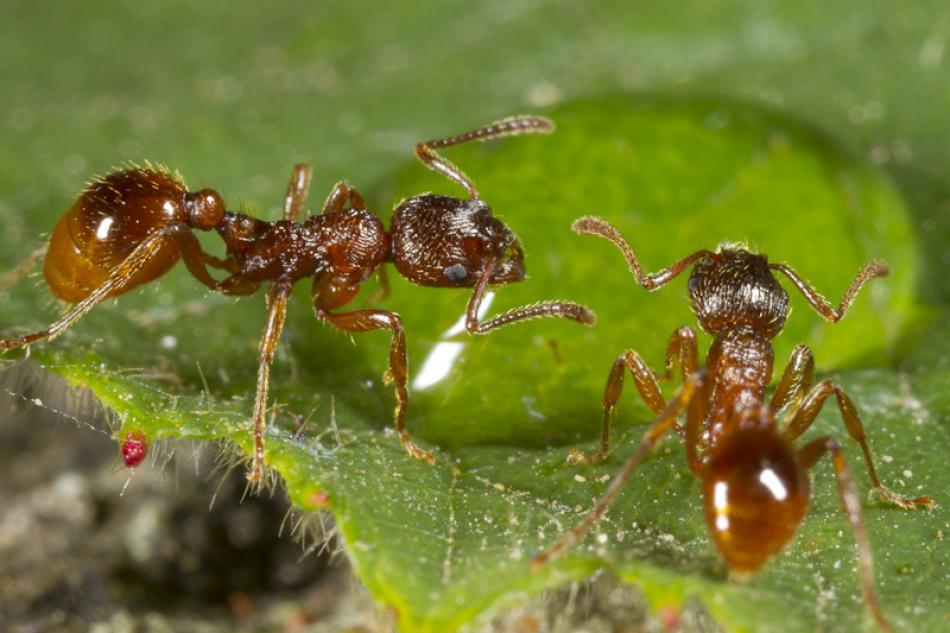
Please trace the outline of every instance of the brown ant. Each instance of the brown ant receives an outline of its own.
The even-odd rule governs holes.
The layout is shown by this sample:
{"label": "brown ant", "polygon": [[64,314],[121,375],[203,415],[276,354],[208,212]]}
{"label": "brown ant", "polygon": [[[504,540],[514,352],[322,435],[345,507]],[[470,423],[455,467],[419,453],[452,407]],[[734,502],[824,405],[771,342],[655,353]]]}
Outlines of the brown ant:
{"label": "brown ant", "polygon": [[[835,395],[847,432],[861,447],[874,491],[888,502],[903,508],[933,505],[929,497],[906,498],[884,487],[879,481],[865,437],[864,428],[854,404],[840,386],[828,379],[811,388],[815,371],[812,353],[805,345],[796,346],[768,405],[763,396],[774,372],[771,340],[782,330],[788,313],[788,296],[771,271],[784,273],[825,320],[835,323],[843,317],[862,286],[872,278],[886,275],[890,270],[884,261],[872,261],[861,269],[836,308],[784,264],[769,263],[766,256],[735,247],[698,251],[655,273],[645,275],[635,254],[616,228],[599,218],[583,216],[572,225],[574,232],[602,237],[620,248],[637,282],[650,292],[661,287],[692,265],[688,286],[692,307],[701,327],[714,337],[704,368],[700,368],[694,328],[680,327],[669,340],[664,375],[655,375],[633,349],[618,357],[609,374],[603,400],[604,414],[600,449],[589,457],[576,450],[567,458],[572,464],[602,461],[609,452],[610,416],[621,395],[625,368],[629,370],[641,398],[657,415],[637,449],[584,520],[532,562],[536,567],[570,547],[603,517],[624,484],[657,443],[671,429],[685,438],[687,465],[703,484],[705,518],[714,542],[731,570],[750,574],[781,549],[794,534],[805,513],[809,498],[808,470],[826,453],[832,453],[841,502],[858,544],[860,575],[867,606],[880,627],[890,630],[875,596],[869,541],[862,522],[859,495],[839,444],[832,436],[815,439],[796,451],[792,443],[812,424],[826,399]],[[678,363],[685,384],[668,404],[659,391],[658,380],[670,380]],[[787,407],[784,426],[778,427],[774,414]],[[685,428],[678,423],[678,416],[686,411]]]}
{"label": "brown ant", "polygon": [[[42,331],[0,341],[0,352],[58,336],[104,298],[117,296],[166,274],[181,258],[192,275],[211,290],[230,295],[251,295],[266,281],[268,316],[260,345],[258,377],[253,415],[254,454],[249,480],[259,481],[264,461],[264,433],[269,370],[284,323],[288,298],[295,282],[312,277],[313,307],[316,317],[350,333],[387,328],[393,332],[385,381],[396,385],[395,429],[405,450],[416,459],[434,462],[432,454],[417,447],[408,434],[405,421],[408,403],[406,343],[400,316],[388,310],[365,309],[337,312],[356,297],[362,283],[388,261],[410,282],[426,286],[474,288],[465,313],[467,331],[479,335],[511,323],[539,317],[559,317],[591,325],[594,313],[577,303],[546,301],[510,310],[481,323],[477,311],[490,284],[508,284],[525,279],[523,253],[519,240],[480,197],[470,178],[435,150],[471,141],[553,131],[553,124],[546,118],[517,115],[456,136],[416,144],[415,154],[423,164],[461,185],[468,193],[466,200],[428,193],[407,198],[394,207],[391,231],[387,233],[378,217],[368,211],[361,193],[345,182],[337,183],[324,203],[322,213],[297,222],[310,188],[311,167],[295,165],[284,203],[282,220],[270,222],[226,210],[221,196],[211,188],[190,193],[179,175],[157,166],[132,167],[112,172],[92,182],[55,226],[46,249],[44,276],[55,297],[76,304],[65,316]],[[223,260],[203,251],[193,231],[216,231],[227,247]],[[224,270],[230,275],[220,281],[212,277],[207,267]],[[388,288],[380,270],[384,294]]]}

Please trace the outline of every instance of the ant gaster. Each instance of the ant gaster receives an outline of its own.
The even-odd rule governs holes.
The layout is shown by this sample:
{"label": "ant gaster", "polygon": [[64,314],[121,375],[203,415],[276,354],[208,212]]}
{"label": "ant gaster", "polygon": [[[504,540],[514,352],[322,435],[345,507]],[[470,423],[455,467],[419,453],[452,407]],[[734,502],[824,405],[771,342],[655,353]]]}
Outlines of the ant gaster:
{"label": "ant gaster", "polygon": [[[259,482],[264,462],[264,436],[269,370],[283,328],[289,295],[295,282],[311,277],[314,315],[349,333],[389,328],[392,334],[386,382],[396,385],[395,427],[404,448],[414,458],[433,462],[432,454],[417,447],[405,430],[408,401],[406,343],[400,316],[392,311],[373,309],[338,312],[356,296],[362,283],[379,269],[384,294],[388,289],[380,267],[390,261],[407,280],[425,286],[474,288],[465,313],[468,332],[482,334],[511,323],[539,317],[559,317],[591,325],[595,319],[590,309],[572,302],[546,301],[514,309],[481,323],[477,312],[489,285],[521,281],[525,276],[522,248],[517,238],[480,197],[470,178],[435,150],[471,141],[553,131],[553,123],[542,117],[516,116],[465,133],[418,144],[414,153],[425,165],[461,185],[469,195],[466,199],[424,193],[404,200],[394,209],[391,232],[386,232],[379,218],[368,211],[361,193],[345,182],[336,183],[319,214],[298,222],[312,175],[308,165],[295,165],[284,203],[282,220],[270,222],[227,211],[220,195],[210,188],[190,193],[179,175],[151,165],[115,171],[92,182],[56,225],[46,250],[44,275],[54,296],[76,305],[62,318],[40,332],[0,341],[0,352],[58,336],[103,299],[120,295],[164,275],[182,258],[190,273],[209,289],[229,295],[249,295],[266,282],[268,315],[260,345],[258,377],[253,415],[254,453],[249,479]],[[223,260],[203,251],[193,231],[216,231],[227,251]],[[226,270],[229,276],[217,281],[207,268]]]}
{"label": "ant gaster", "polygon": [[[870,546],[862,521],[858,492],[838,442],[832,437],[817,438],[796,450],[791,443],[812,424],[826,399],[834,394],[848,434],[860,445],[874,491],[886,501],[905,509],[933,504],[929,497],[906,498],[884,487],[878,479],[860,418],[852,401],[839,385],[826,379],[812,388],[815,370],[812,353],[805,345],[797,345],[768,405],[763,396],[774,372],[771,340],[782,330],[788,313],[788,296],[773,274],[774,270],[786,275],[814,309],[829,322],[841,320],[862,286],[870,279],[888,274],[887,263],[873,260],[861,269],[836,309],[790,268],[738,247],[722,247],[717,253],[702,249],[655,273],[645,275],[633,250],[614,227],[602,219],[588,216],[575,221],[574,232],[602,237],[620,248],[636,281],[648,291],[660,288],[692,265],[688,288],[693,310],[702,328],[714,337],[704,368],[700,368],[695,331],[690,326],[676,330],[669,341],[664,375],[655,375],[632,349],[618,357],[609,374],[603,400],[604,411],[601,446],[591,457],[572,450],[569,463],[602,461],[609,452],[610,416],[621,395],[625,369],[629,370],[642,400],[658,415],[627,462],[590,513],[574,529],[533,560],[536,567],[571,546],[602,518],[626,481],[662,437],[672,429],[684,437],[688,467],[702,481],[705,516],[711,536],[730,569],[740,573],[753,573],[793,536],[806,511],[810,494],[807,472],[826,452],[832,455],[841,502],[858,544],[860,575],[867,606],[880,627],[888,629],[874,591]],[[670,379],[678,363],[684,384],[670,403],[664,400],[657,381]],[[775,413],[787,407],[783,426],[776,425]],[[685,428],[677,419],[685,411]]]}

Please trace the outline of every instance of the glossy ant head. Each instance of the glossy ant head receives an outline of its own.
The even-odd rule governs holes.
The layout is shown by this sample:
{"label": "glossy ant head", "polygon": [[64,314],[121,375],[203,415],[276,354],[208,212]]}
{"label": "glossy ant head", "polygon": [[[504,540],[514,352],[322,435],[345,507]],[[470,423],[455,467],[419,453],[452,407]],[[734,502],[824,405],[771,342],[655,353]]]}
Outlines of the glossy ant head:
{"label": "glossy ant head", "polygon": [[206,230],[216,228],[222,224],[225,213],[225,205],[219,194],[214,189],[203,189],[197,192],[189,192],[184,195],[184,206],[188,215],[187,220],[188,225],[194,228]]}
{"label": "glossy ant head", "polygon": [[[804,515],[809,500],[809,485],[806,473],[791,445],[772,429],[757,425],[735,430],[718,442],[710,455],[703,481],[704,509],[710,534],[730,568],[741,573],[753,572],[780,550],[793,536]],[[764,409],[761,417],[771,419],[771,413]]]}
{"label": "glossy ant head", "polygon": [[480,199],[463,200],[441,195],[424,195],[410,198],[401,203],[394,212],[392,231],[392,259],[399,273],[414,283],[427,286],[456,287],[473,287],[487,266],[491,267],[490,284],[505,284],[523,280],[525,276],[523,253],[519,241],[506,225],[492,215],[490,207]]}
{"label": "glossy ant head", "polygon": [[714,335],[726,329],[749,328],[768,338],[773,338],[783,329],[788,312],[788,295],[773,276],[765,256],[751,253],[743,249],[724,249],[696,261],[688,283],[688,287],[693,311],[704,330]]}

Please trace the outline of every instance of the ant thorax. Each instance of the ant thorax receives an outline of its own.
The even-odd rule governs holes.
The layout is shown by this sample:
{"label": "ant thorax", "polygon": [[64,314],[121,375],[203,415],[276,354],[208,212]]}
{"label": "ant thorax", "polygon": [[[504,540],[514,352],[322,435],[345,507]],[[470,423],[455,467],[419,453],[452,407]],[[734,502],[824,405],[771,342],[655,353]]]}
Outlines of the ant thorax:
{"label": "ant thorax", "polygon": [[351,281],[358,283],[364,279],[386,258],[387,240],[382,224],[376,216],[363,209],[347,209],[335,213],[312,216],[304,223],[283,220],[260,225],[260,230],[255,231],[253,242],[236,254],[239,272],[248,279],[263,281],[273,279],[299,280],[323,272],[349,277],[360,277]]}
{"label": "ant thorax", "polygon": [[692,308],[703,329],[716,336],[728,329],[749,328],[768,339],[777,335],[783,327],[788,313],[788,295],[773,276],[765,256],[751,253],[743,249],[725,248],[696,262],[688,283]]}
{"label": "ant thorax", "polygon": [[771,416],[763,418],[761,414],[766,386],[770,382],[773,371],[774,354],[769,340],[750,328],[736,328],[727,330],[717,335],[708,352],[706,365],[712,387],[706,425],[700,449],[709,448],[717,439],[738,427],[753,426],[768,426],[772,424]]}

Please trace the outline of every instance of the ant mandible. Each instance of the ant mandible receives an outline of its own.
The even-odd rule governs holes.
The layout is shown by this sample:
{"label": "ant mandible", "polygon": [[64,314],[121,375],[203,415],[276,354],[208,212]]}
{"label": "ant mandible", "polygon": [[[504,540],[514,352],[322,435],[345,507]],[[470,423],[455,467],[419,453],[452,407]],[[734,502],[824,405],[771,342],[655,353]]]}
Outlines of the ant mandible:
{"label": "ant mandible", "polygon": [[[92,182],[55,226],[46,249],[44,276],[55,297],[76,304],[66,315],[42,331],[0,341],[0,352],[56,337],[105,298],[118,296],[166,274],[180,258],[194,277],[211,290],[229,295],[249,295],[267,281],[267,319],[259,350],[259,366],[253,416],[254,451],[248,480],[260,481],[264,461],[264,429],[270,366],[284,325],[287,301],[294,283],[311,277],[315,317],[351,333],[387,328],[393,332],[385,381],[396,386],[395,427],[403,447],[413,458],[434,462],[433,455],[414,444],[405,427],[408,403],[406,343],[400,316],[392,311],[373,309],[337,312],[356,297],[362,283],[379,269],[384,294],[388,289],[380,267],[390,261],[407,280],[423,286],[474,288],[466,310],[467,331],[480,335],[510,323],[541,317],[559,317],[591,325],[595,317],[588,308],[572,302],[546,301],[510,310],[482,323],[478,320],[478,309],[490,284],[504,285],[525,279],[523,253],[519,240],[492,212],[466,174],[435,150],[467,142],[553,131],[553,123],[542,117],[516,115],[463,134],[416,144],[415,155],[428,167],[461,185],[469,195],[467,199],[431,194],[412,196],[394,207],[391,231],[386,233],[379,218],[368,211],[361,193],[345,182],[337,182],[324,203],[322,213],[297,222],[310,188],[311,167],[295,165],[284,202],[282,221],[266,221],[226,210],[221,196],[211,188],[190,193],[179,175],[151,165],[114,171]],[[226,246],[223,260],[203,251],[193,231],[216,231]],[[211,277],[209,267],[230,273],[222,281]],[[13,274],[21,274],[28,267],[20,265]]]}
{"label": "ant mandible", "polygon": [[[859,496],[839,443],[831,436],[815,439],[796,451],[792,443],[812,424],[827,398],[835,395],[848,434],[860,445],[874,491],[888,502],[903,508],[933,505],[929,497],[906,498],[884,487],[879,481],[858,412],[843,388],[828,379],[812,387],[815,369],[811,351],[804,345],[796,346],[768,405],[763,396],[773,372],[772,340],[783,328],[788,312],[788,296],[772,272],[784,273],[812,307],[829,322],[840,321],[865,282],[890,272],[886,262],[873,260],[861,269],[836,308],[785,264],[769,263],[766,256],[735,247],[698,251],[655,273],[645,275],[635,254],[616,228],[600,218],[586,216],[575,221],[572,228],[577,233],[602,237],[616,245],[623,253],[636,282],[649,291],[659,289],[692,265],[688,286],[692,308],[702,328],[714,337],[704,368],[700,368],[694,328],[684,326],[672,333],[667,350],[664,375],[653,374],[637,352],[630,350],[619,356],[610,371],[603,399],[604,412],[600,450],[589,456],[573,450],[567,461],[575,464],[601,461],[609,454],[610,417],[621,395],[625,369],[629,370],[641,398],[657,415],[637,449],[584,520],[533,561],[535,568],[572,545],[603,517],[624,484],[657,443],[671,429],[685,438],[687,465],[702,482],[706,522],[716,545],[731,570],[751,574],[781,549],[794,534],[806,511],[810,494],[807,472],[825,453],[832,454],[841,503],[858,543],[860,576],[867,606],[880,627],[890,630],[875,596],[870,545],[862,522]],[[671,379],[678,363],[684,384],[670,403],[664,400],[657,382]],[[787,407],[784,426],[779,429],[774,414]],[[685,428],[677,419],[685,411]]]}

